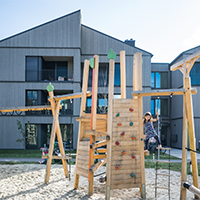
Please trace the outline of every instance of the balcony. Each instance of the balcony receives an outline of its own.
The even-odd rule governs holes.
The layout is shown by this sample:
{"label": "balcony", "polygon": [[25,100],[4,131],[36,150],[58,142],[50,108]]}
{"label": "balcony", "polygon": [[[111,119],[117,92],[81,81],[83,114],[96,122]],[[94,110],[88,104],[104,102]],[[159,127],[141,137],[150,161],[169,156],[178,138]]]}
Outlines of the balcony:
{"label": "balcony", "polygon": [[63,70],[47,69],[43,69],[41,70],[26,70],[26,81],[39,81],[56,82],[73,82],[73,77],[69,76],[67,70]]}

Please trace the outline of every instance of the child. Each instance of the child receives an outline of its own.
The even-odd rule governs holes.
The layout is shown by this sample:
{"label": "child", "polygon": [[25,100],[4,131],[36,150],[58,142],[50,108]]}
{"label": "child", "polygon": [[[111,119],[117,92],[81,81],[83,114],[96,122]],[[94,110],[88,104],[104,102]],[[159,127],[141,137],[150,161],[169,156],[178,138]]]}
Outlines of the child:
{"label": "child", "polygon": [[145,135],[146,133],[145,142],[145,152],[149,151],[148,150],[147,146],[148,144],[149,139],[152,137],[154,137],[158,143],[159,144],[158,149],[161,149],[162,148],[160,140],[153,127],[153,123],[151,122],[154,122],[158,120],[158,112],[155,114],[157,114],[157,118],[155,119],[153,119],[151,114],[150,112],[146,112],[143,119],[143,123],[145,127]]}

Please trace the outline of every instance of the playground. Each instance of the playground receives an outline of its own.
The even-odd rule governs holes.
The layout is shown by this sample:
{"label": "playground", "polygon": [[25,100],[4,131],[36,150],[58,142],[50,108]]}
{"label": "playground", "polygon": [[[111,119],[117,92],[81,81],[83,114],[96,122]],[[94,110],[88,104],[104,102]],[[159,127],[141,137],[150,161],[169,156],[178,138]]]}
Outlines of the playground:
{"label": "playground", "polygon": [[[133,69],[133,86],[132,99],[126,99],[126,78],[125,51],[120,51],[121,99],[114,99],[114,75],[116,54],[111,49],[107,56],[109,60],[108,114],[97,114],[97,100],[98,82],[99,56],[95,55],[89,60],[84,60],[84,67],[82,93],[76,93],[68,95],[54,96],[54,88],[50,82],[46,89],[49,93],[49,100],[52,105],[47,108],[52,110],[53,120],[50,143],[48,154],[41,157],[48,160],[46,166],[27,165],[1,166],[0,171],[2,182],[0,182],[0,192],[1,198],[9,199],[85,199],[124,199],[154,199],[155,195],[159,199],[176,199],[180,196],[181,200],[186,199],[187,189],[191,191],[188,194],[187,199],[200,196],[196,152],[195,135],[193,116],[193,112],[192,95],[197,93],[196,88],[191,88],[189,73],[196,59],[200,58],[200,52],[188,57],[184,60],[177,63],[170,67],[172,71],[179,70],[183,73],[184,81],[184,89],[148,90],[142,90],[142,54],[138,52],[134,54]],[[145,155],[148,155],[148,151],[144,151],[144,141],[145,137],[143,127],[143,96],[168,96],[183,95],[183,129],[182,152],[182,167],[181,172],[170,172],[170,153],[168,161],[156,160],[156,169],[145,169]],[[78,141],[76,159],[76,165],[68,168],[67,161],[71,159],[71,155],[65,155],[60,128],[59,117],[60,101],[64,99],[73,99],[75,98],[81,98],[80,116],[76,119],[79,123]],[[187,149],[191,154],[192,172],[193,176],[187,176]],[[89,66],[93,70],[92,88],[92,92],[87,91]],[[92,96],[91,114],[85,113],[86,97]],[[60,152],[60,156],[53,154],[54,143],[56,134],[57,135]],[[0,110],[2,112],[20,111],[29,108],[11,109],[5,108]],[[62,166],[52,165],[52,159],[58,159],[62,160]],[[164,170],[157,165],[160,163],[168,163],[169,169]],[[191,149],[187,148],[187,127],[188,125],[189,141]],[[63,169],[66,178],[71,176],[71,182],[63,177]],[[98,176],[104,171],[104,175],[100,180]],[[35,107],[35,109],[44,109],[44,107]],[[161,148],[170,152],[170,148]]]}
{"label": "playground", "polygon": [[[89,198],[87,194],[88,190],[88,183],[86,178],[80,176],[79,183],[79,188],[74,191],[74,178],[75,166],[72,164],[71,181],[63,176],[63,170],[62,165],[52,165],[49,184],[44,184],[44,175],[46,167],[45,165],[33,164],[27,164],[23,165],[1,165],[0,170],[0,199],[13,199],[17,200],[30,199],[50,199],[96,199],[101,200],[105,199],[105,183],[99,183],[99,177],[94,177],[94,194]],[[130,199],[140,199],[140,192],[138,188],[131,188],[127,189],[117,189],[111,191],[111,199],[121,199],[125,200]],[[145,173],[147,196],[147,200],[154,199],[155,195],[155,169],[145,169]],[[171,199],[177,200],[180,194],[180,187],[181,173],[177,172],[171,171]],[[164,190],[159,190],[158,199],[168,199],[168,193]],[[187,199],[193,199],[194,195],[190,191],[187,194]],[[187,181],[191,183],[192,181],[192,176],[188,174]],[[166,177],[159,177],[159,182],[165,182]],[[99,172],[105,171],[105,167],[101,167],[96,173],[101,173]],[[167,170],[163,170],[162,169],[163,173]]]}

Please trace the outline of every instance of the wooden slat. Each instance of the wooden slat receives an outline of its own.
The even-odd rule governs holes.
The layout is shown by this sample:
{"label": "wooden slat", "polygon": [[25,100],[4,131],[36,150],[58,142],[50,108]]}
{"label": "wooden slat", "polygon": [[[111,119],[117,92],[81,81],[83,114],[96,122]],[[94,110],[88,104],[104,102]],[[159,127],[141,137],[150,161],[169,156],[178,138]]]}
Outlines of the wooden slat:
{"label": "wooden slat", "polygon": [[[130,149],[132,150],[127,150],[125,147],[124,150],[126,150],[126,154],[124,155],[129,155],[130,157],[133,153],[135,155],[139,155],[140,153],[141,152],[137,149],[134,150]],[[113,149],[112,154],[113,155],[118,156],[116,155],[121,156],[122,155],[122,151],[120,150],[116,151],[118,150],[114,151]]]}
{"label": "wooden slat", "polygon": [[90,137],[90,135],[101,136],[101,135],[106,136],[107,134],[107,132],[101,132],[93,130],[92,131],[88,130],[85,130],[85,135],[89,135]]}
{"label": "wooden slat", "polygon": [[[123,146],[119,146],[121,145],[117,146],[116,145],[112,147],[112,150],[115,151],[123,151],[125,147]],[[133,146],[126,146],[126,150],[133,150]],[[139,145],[135,145],[134,148],[137,149],[139,148]]]}
{"label": "wooden slat", "polygon": [[[166,90],[159,90],[143,91],[136,91],[132,92],[132,95],[135,96],[163,96],[178,95],[184,95],[185,93],[185,89],[170,89]],[[192,94],[196,94],[197,92],[196,88],[194,88],[190,91],[192,91]]]}
{"label": "wooden slat", "polygon": [[[54,155],[50,157],[53,159],[70,159],[72,157],[68,156],[56,156]],[[42,159],[46,159],[50,156],[47,155],[46,156],[42,156]]]}
{"label": "wooden slat", "polygon": [[94,159],[105,159],[106,158],[106,154],[101,154],[103,155],[94,155]]}
{"label": "wooden slat", "polygon": [[106,153],[107,151],[107,149],[97,149],[95,150],[99,153]]}
{"label": "wooden slat", "polygon": [[[73,99],[77,98],[81,98],[82,97],[82,93],[81,92],[79,93],[75,93],[66,95],[56,96],[54,98],[56,101],[61,100]],[[87,97],[89,97],[93,94],[89,91],[87,91],[86,94]]]}
{"label": "wooden slat", "polygon": [[[82,95],[80,111],[80,117],[82,117],[85,113],[84,114],[86,104],[87,92],[88,81],[89,69],[89,60],[85,60],[84,63],[83,79],[82,90]],[[78,158],[79,152],[82,150],[78,147],[80,147],[81,141],[83,137],[84,133],[84,127],[82,122],[79,123],[78,137],[77,148],[76,165],[74,179],[74,188],[77,189],[79,184],[79,174],[77,174],[77,168],[79,164],[80,166],[79,160],[78,162]],[[88,152],[89,150],[89,143],[88,145]]]}
{"label": "wooden slat", "polygon": [[122,131],[139,131],[139,127],[138,126],[126,127],[120,126],[116,126],[118,127],[114,127],[113,129],[114,133],[116,131],[124,132]]}
{"label": "wooden slat", "polygon": [[120,109],[118,112],[117,108],[113,113],[113,116],[117,116],[116,115],[120,112],[120,115],[120,117],[116,119],[120,120],[118,119],[120,118],[129,117],[133,118],[137,118],[139,115],[138,111],[136,112],[126,112],[123,110],[125,112],[121,112],[119,111],[121,111]]}
{"label": "wooden slat", "polygon": [[88,178],[88,170],[82,169],[78,167],[77,170],[77,174],[82,176]]}
{"label": "wooden slat", "polygon": [[87,155],[78,155],[78,159],[81,160],[87,160],[88,162],[89,158],[89,154]]}
{"label": "wooden slat", "polygon": [[119,165],[139,165],[139,162],[141,162],[141,158],[136,160],[136,159],[129,158],[131,159],[127,160],[123,160],[125,159],[119,160],[112,160],[112,164],[110,164],[114,166]]}
{"label": "wooden slat", "polygon": [[134,171],[133,169],[132,173],[123,174],[119,173],[114,175],[112,175],[112,180],[113,182],[119,180],[119,181],[123,179],[126,180],[127,180],[127,182],[131,180],[131,183],[134,178],[136,182],[138,178],[139,181],[142,181],[140,180],[141,178],[141,174],[135,174],[137,175],[136,176],[132,178],[131,175],[132,174],[134,174],[135,176]]}
{"label": "wooden slat", "polygon": [[113,99],[113,104],[119,104],[117,103],[124,104],[134,104],[132,105],[136,104],[137,106],[138,103],[136,99]]}
{"label": "wooden slat", "polygon": [[[128,140],[126,141],[119,141],[120,145],[119,143],[118,147],[124,146],[126,148],[128,146],[135,146],[139,145],[140,141],[132,140],[131,141],[131,137],[128,142]],[[112,144],[114,147],[115,145],[118,146],[114,143],[117,141],[113,141]]]}
{"label": "wooden slat", "polygon": [[120,189],[127,188],[125,189],[134,188],[139,188],[141,185],[141,183],[138,183],[134,184],[136,183],[133,183],[129,184],[112,184],[110,187],[110,189]]}
{"label": "wooden slat", "polygon": [[126,165],[120,165],[119,164],[120,168],[121,169],[117,170],[115,168],[116,165],[112,165],[112,170],[111,175],[114,176],[117,174],[129,174],[133,173],[133,172],[138,174],[139,173],[141,172],[141,167],[139,165],[135,165],[130,164]]}
{"label": "wooden slat", "polygon": [[[91,118],[87,117],[78,117],[77,116],[76,121],[89,122],[90,124]],[[105,118],[98,118],[95,120],[100,121],[107,122],[107,119]]]}
{"label": "wooden slat", "polygon": [[126,107],[128,108],[120,107],[119,107],[114,109],[113,110],[114,116],[118,113],[122,114],[123,113],[128,113],[132,114],[132,116],[137,113],[138,113],[138,108],[134,108],[134,111],[132,112],[129,111],[129,112],[126,111],[130,108]]}
{"label": "wooden slat", "polygon": [[120,103],[114,103],[113,107],[114,109],[115,110],[121,108],[126,109],[126,111],[128,114],[129,112],[132,113],[134,112],[132,111],[133,112],[129,111],[129,108],[131,108],[135,110],[138,110],[138,103],[131,103],[133,104],[127,103],[122,103],[118,102]]}

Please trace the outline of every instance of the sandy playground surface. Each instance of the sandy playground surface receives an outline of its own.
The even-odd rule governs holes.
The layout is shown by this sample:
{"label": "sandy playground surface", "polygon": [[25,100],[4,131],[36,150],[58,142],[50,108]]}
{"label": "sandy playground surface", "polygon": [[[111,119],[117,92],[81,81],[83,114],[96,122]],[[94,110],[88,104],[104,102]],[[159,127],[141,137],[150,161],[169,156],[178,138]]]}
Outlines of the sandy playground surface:
{"label": "sandy playground surface", "polygon": [[[64,177],[64,173],[62,165],[52,165],[49,184],[44,184],[44,180],[45,172],[46,165],[32,164],[18,165],[0,165],[0,199],[25,200],[41,200],[45,199],[49,200],[74,199],[96,199],[98,200],[105,199],[105,184],[98,181],[99,177],[96,177],[94,183],[94,194],[92,197],[88,197],[87,192],[88,184],[86,178],[80,176],[79,183],[79,188],[76,190],[73,189],[74,178],[74,174],[75,166],[72,166],[71,171],[71,181],[67,178]],[[122,199],[126,200],[130,199],[134,200],[140,198],[139,188],[133,189],[111,190],[111,199]],[[155,195],[155,191],[154,187],[155,183],[155,169],[146,169],[146,182],[147,200],[154,199]],[[180,191],[180,186],[181,174],[178,172],[171,171],[171,199],[175,200],[179,199]],[[168,194],[167,190],[158,189],[158,198],[163,200],[168,199]],[[163,177],[159,176],[158,182],[166,187],[168,183],[167,177]],[[187,199],[193,199],[193,194],[188,191],[187,194]],[[94,173],[97,173],[105,171],[104,166]],[[188,182],[192,183],[192,178],[189,174],[188,178]],[[167,170],[161,170],[164,172]]]}

